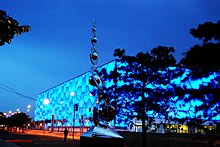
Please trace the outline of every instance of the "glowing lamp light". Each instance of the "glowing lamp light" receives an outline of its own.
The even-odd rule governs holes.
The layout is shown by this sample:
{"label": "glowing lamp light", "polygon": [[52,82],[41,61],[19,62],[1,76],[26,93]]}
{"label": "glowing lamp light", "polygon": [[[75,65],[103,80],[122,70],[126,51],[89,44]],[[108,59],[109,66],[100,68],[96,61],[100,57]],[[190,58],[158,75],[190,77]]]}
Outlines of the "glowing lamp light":
{"label": "glowing lamp light", "polygon": [[31,107],[31,105],[27,105],[27,108],[30,109]]}
{"label": "glowing lamp light", "polygon": [[74,96],[76,94],[74,92],[70,92],[70,96]]}
{"label": "glowing lamp light", "polygon": [[46,105],[48,105],[50,102],[48,98],[45,98],[43,103]]}

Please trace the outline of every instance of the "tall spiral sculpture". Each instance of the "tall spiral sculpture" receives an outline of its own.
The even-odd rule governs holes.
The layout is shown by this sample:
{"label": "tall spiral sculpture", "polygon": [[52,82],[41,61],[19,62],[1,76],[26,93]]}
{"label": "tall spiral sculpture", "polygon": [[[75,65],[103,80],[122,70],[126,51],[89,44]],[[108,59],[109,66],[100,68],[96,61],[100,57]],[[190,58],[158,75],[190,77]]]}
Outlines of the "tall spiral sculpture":
{"label": "tall spiral sculpture", "polygon": [[91,85],[98,88],[99,91],[97,101],[96,99],[96,104],[93,109],[93,118],[95,126],[100,125],[100,122],[103,122],[104,125],[106,125],[114,118],[116,114],[116,110],[115,109],[110,103],[108,95],[105,90],[104,82],[100,73],[97,69],[97,66],[99,57],[96,46],[98,39],[97,41],[96,30],[95,21],[93,21],[92,32],[93,36],[91,38],[91,42],[92,46],[90,54],[89,53],[90,60],[93,66],[90,69],[91,77],[90,75],[89,81],[90,85]]}
{"label": "tall spiral sculpture", "polygon": [[93,35],[91,38],[92,48],[90,54],[89,53],[90,60],[93,66],[92,66],[90,70],[91,75],[89,78],[89,84],[97,88],[98,88],[96,96],[97,96],[96,104],[93,109],[93,116],[94,126],[93,126],[86,132],[80,136],[80,147],[89,147],[94,146],[98,147],[109,146],[109,145],[119,147],[124,147],[124,141],[123,137],[111,128],[108,124],[115,116],[116,114],[115,108],[110,104],[109,97],[106,91],[106,87],[104,85],[101,74],[100,73],[97,69],[98,58],[99,58],[96,46],[97,41],[96,32],[95,21],[93,21],[93,25],[92,30]]}

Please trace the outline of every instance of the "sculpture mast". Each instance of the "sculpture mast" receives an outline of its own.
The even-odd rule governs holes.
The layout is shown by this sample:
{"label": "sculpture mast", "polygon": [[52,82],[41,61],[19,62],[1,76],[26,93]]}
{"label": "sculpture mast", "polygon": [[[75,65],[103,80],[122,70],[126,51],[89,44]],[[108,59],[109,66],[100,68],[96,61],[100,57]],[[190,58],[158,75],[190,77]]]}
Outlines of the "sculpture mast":
{"label": "sculpture mast", "polygon": [[98,97],[96,100],[96,105],[93,109],[93,118],[95,126],[99,125],[100,123],[100,121],[104,121],[104,125],[105,125],[114,118],[116,114],[116,110],[115,109],[109,102],[109,98],[107,92],[106,94],[104,83],[101,75],[97,69],[98,59],[99,58],[96,46],[97,40],[98,42],[96,35],[96,30],[95,21],[93,21],[93,25],[92,29],[93,37],[92,35],[91,40],[92,48],[90,54],[90,60],[93,66],[91,67],[90,71],[91,75],[89,79],[89,81],[90,85],[91,85],[98,88]]}

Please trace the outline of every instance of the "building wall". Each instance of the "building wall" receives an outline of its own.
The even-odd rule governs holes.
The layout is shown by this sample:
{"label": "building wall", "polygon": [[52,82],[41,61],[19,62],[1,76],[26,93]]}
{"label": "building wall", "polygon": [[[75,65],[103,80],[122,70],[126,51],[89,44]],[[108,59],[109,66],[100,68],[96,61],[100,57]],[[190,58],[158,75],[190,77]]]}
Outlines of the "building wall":
{"label": "building wall", "polygon": [[[64,120],[65,118],[66,122],[65,125],[70,126],[73,124],[74,116],[74,104],[79,104],[78,111],[75,111],[75,125],[79,127],[80,123],[79,120],[82,118],[86,120],[89,127],[90,126],[92,125],[92,122],[89,122],[87,118],[92,117],[92,110],[94,106],[96,101],[96,97],[92,96],[90,93],[94,87],[92,86],[88,83],[90,75],[91,75],[90,72],[87,72],[83,74],[65,82],[59,85],[53,87],[47,90],[36,95],[36,100],[37,98],[36,104],[35,121],[47,120],[51,120],[53,114],[55,120]],[[102,67],[107,69],[108,73],[110,70],[114,69],[115,63],[116,62],[112,61],[102,66]],[[49,99],[49,103],[45,105],[45,99]],[[74,95],[69,94],[72,92]]]}
{"label": "building wall", "polygon": [[[65,82],[59,85],[53,87],[41,93],[37,94],[35,121],[47,120],[51,120],[53,114],[55,120],[66,120],[65,126],[70,126],[73,124],[74,116],[74,104],[79,104],[78,111],[75,111],[75,125],[80,127],[80,119],[85,119],[88,127],[94,124],[87,119],[92,117],[92,110],[95,105],[96,98],[89,93],[95,88],[88,83],[90,75],[90,71],[83,74]],[[201,105],[202,101],[191,101],[188,103],[184,103],[184,101],[179,101],[177,96],[172,98],[174,103],[169,104],[177,109],[175,112],[170,112],[170,116],[173,116],[179,118],[184,118],[186,117],[191,118],[196,117],[196,115],[203,114],[203,112],[199,112],[195,114],[195,108],[197,105]],[[174,83],[187,86],[189,88],[193,88],[198,89],[200,84],[208,84],[206,83],[215,77],[211,74],[208,78],[204,78],[200,80],[194,81],[188,81],[182,84],[181,79],[186,75],[184,74],[183,76],[172,80]],[[127,120],[126,116],[121,115],[117,113],[116,120],[116,126],[120,126],[123,127],[129,125],[124,121],[118,121],[118,117],[122,120]],[[112,61],[98,68],[106,68],[108,73],[114,69],[116,61]],[[130,115],[135,115],[137,112],[125,112]],[[110,82],[106,82],[106,86],[110,86],[114,83]],[[45,105],[44,100],[49,98],[49,103]],[[123,98],[127,101],[130,101],[134,98]],[[219,115],[213,119],[220,120],[220,115]],[[154,113],[149,110],[148,114],[149,116]],[[161,116],[155,116],[158,118],[164,118]],[[71,92],[74,92],[74,95],[70,95]],[[113,125],[113,121],[109,123]],[[151,86],[147,84],[148,88]],[[117,84],[120,86],[122,83]],[[121,64],[116,64],[119,66]],[[129,111],[128,109],[124,111]]]}

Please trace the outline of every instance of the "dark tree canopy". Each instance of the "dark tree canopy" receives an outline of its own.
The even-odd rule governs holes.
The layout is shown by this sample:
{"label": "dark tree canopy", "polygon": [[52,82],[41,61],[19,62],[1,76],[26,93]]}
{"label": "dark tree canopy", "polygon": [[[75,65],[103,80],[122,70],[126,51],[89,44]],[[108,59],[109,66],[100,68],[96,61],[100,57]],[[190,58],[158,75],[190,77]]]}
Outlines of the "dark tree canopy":
{"label": "dark tree canopy", "polygon": [[220,72],[219,74],[220,66],[220,60],[219,56],[220,46],[220,20],[216,23],[208,22],[198,25],[198,28],[192,29],[190,33],[196,38],[203,40],[203,44],[199,45],[197,44],[190,48],[184,55],[180,62],[182,67],[190,69],[188,75],[182,80],[187,81],[197,80],[205,78],[212,76],[212,79],[204,85],[205,84],[201,84],[198,89],[183,89],[182,93],[189,94],[189,97],[185,101],[194,100],[199,100],[203,102],[201,105],[196,107],[196,111],[203,111],[203,117],[209,120],[216,116],[220,113],[219,104],[220,106]]}
{"label": "dark tree canopy", "polygon": [[30,27],[29,25],[19,25],[18,21],[6,14],[6,11],[2,10],[0,10],[0,46],[6,45],[4,44],[6,43],[10,44],[15,35],[18,35],[16,36],[23,34],[21,33],[29,32],[31,28]]}
{"label": "dark tree canopy", "polygon": [[[173,47],[159,46],[155,48],[146,53],[140,52],[135,55],[137,56],[132,56],[126,55],[124,49],[116,49],[113,55],[119,57],[119,65],[116,70],[113,71],[111,75],[115,83],[119,82],[123,82],[124,84],[120,86],[114,86],[109,88],[114,89],[118,100],[117,104],[120,109],[118,111],[121,116],[130,116],[134,117],[135,113],[138,113],[135,115],[142,120],[142,126],[143,138],[142,146],[146,146],[146,120],[150,121],[149,117],[153,117],[156,115],[168,116],[168,103],[170,99],[174,93],[172,88],[165,89],[161,87],[164,86],[170,85],[170,79],[172,70],[168,67],[176,66],[176,61],[173,55],[174,51],[175,51]],[[152,115],[148,117],[148,111],[153,111]]]}
{"label": "dark tree canopy", "polygon": [[190,33],[191,33],[193,37],[203,40],[203,44],[201,45],[197,45],[197,44],[190,48],[187,52],[183,54],[183,57],[180,62],[181,65],[186,68],[194,69],[200,72],[200,73],[209,74],[210,71],[218,71],[220,68],[220,59],[218,55],[219,55],[220,47],[220,20],[216,23],[208,22],[198,25],[198,28],[194,29],[196,28],[191,29]]}
{"label": "dark tree canopy", "polygon": [[197,28],[196,29],[194,28],[190,30],[190,34],[196,38],[201,39],[199,40],[203,40],[203,42],[207,43],[209,41],[215,40],[219,42],[220,40],[220,20],[218,21],[217,22],[217,23],[210,22],[206,22],[202,24],[199,24]]}
{"label": "dark tree canopy", "polygon": [[5,125],[6,121],[6,117],[3,112],[0,112],[0,125]]}
{"label": "dark tree canopy", "polygon": [[25,113],[21,112],[22,113],[17,113],[9,117],[7,117],[6,121],[6,125],[8,129],[12,128],[13,127],[18,127],[20,132],[20,128],[23,130],[24,127],[30,120],[29,116]]}
{"label": "dark tree canopy", "polygon": [[180,63],[181,63],[183,67],[190,68],[199,68],[205,70],[214,71],[218,71],[216,70],[220,69],[220,60],[219,56],[220,48],[220,43],[215,43],[217,44],[211,43],[207,43],[200,46],[201,45],[195,45],[188,50],[185,54]]}
{"label": "dark tree canopy", "polygon": [[11,116],[14,122],[14,125],[18,127],[23,127],[23,125],[25,125],[29,120],[30,122],[29,116],[27,114],[23,113],[17,113]]}
{"label": "dark tree canopy", "polygon": [[[133,56],[126,55],[125,49],[116,49],[113,56],[118,57],[115,68],[109,75],[106,70],[102,70],[103,78],[115,84],[106,88],[105,91],[109,97],[113,105],[116,106],[118,114],[117,119],[121,123],[126,123],[135,116],[141,118],[143,126],[145,126],[145,119],[149,121],[149,117],[158,117],[173,121],[177,121],[182,124],[186,122],[190,126],[199,127],[208,120],[214,120],[216,116],[219,116],[220,110],[219,108],[220,104],[220,78],[219,74],[220,66],[220,60],[218,52],[220,46],[218,30],[219,25],[215,25],[214,23],[204,23],[196,29],[191,29],[191,35],[204,41],[202,44],[193,46],[186,52],[181,60],[178,66],[173,55],[174,51],[174,47],[159,46],[145,53],[140,52]],[[204,81],[196,88],[192,86],[197,79],[199,82],[204,78],[208,78],[211,74],[212,78],[209,82]],[[146,128],[142,127],[143,138],[146,138]],[[212,28],[213,26],[215,30],[213,33]],[[196,100],[200,103],[195,104]],[[206,30],[209,34],[204,33]],[[149,111],[153,113],[148,114]],[[181,120],[179,116],[183,117]],[[189,106],[191,108],[185,108]],[[209,24],[208,27],[205,25]]]}

